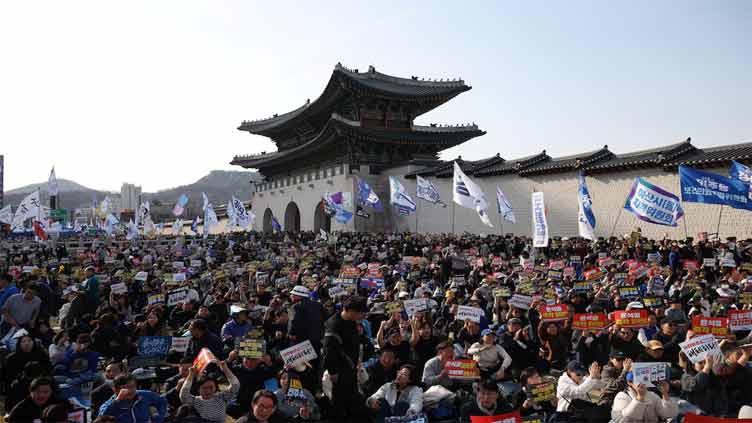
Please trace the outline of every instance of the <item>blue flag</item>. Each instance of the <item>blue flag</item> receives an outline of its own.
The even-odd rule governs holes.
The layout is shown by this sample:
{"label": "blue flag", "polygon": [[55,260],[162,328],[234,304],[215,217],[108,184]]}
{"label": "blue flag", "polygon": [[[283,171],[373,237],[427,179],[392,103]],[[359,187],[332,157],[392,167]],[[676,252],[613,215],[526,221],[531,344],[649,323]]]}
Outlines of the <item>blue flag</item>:
{"label": "blue flag", "polygon": [[191,231],[195,233],[193,234],[198,234],[198,226],[200,222],[200,217],[198,216],[196,216],[191,225]]}
{"label": "blue flag", "polygon": [[578,215],[579,235],[582,237],[591,240],[595,239],[595,235],[596,219],[592,207],[592,200],[586,184],[584,175],[580,172],[579,181],[578,199],[579,207]]}
{"label": "blue flag", "polygon": [[680,181],[682,196],[682,201],[710,204],[717,204],[726,205],[736,209],[752,210],[752,201],[749,197],[749,186],[738,179],[734,179],[713,173],[699,170],[684,166],[679,166]]}
{"label": "blue flag", "polygon": [[383,208],[379,198],[377,194],[373,190],[366,181],[361,178],[358,178],[358,198],[359,202],[363,205],[369,205],[379,212],[383,212]]}
{"label": "blue flag", "polygon": [[391,194],[390,203],[397,208],[399,213],[404,215],[412,213],[416,211],[416,205],[414,200],[409,195],[404,187],[397,178],[391,176],[389,177],[390,183],[390,190]]}
{"label": "blue flag", "polygon": [[626,200],[624,208],[632,213],[639,219],[654,224],[670,226],[677,226],[677,222],[684,214],[679,198],[675,195],[655,185],[640,177],[637,177],[634,182],[630,192]]}
{"label": "blue flag", "polygon": [[276,217],[272,216],[271,221],[273,231],[281,232],[282,231],[282,227],[277,220]]}
{"label": "blue flag", "polygon": [[751,168],[736,161],[732,160],[729,172],[731,178],[736,179],[748,184],[752,183],[752,170]]}

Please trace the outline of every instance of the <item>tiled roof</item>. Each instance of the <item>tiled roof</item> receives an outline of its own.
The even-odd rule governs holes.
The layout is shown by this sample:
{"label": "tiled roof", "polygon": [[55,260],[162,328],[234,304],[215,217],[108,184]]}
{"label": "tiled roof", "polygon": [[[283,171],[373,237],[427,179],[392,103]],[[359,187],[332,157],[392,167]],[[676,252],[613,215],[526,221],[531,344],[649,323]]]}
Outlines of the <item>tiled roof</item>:
{"label": "tiled roof", "polygon": [[697,149],[691,143],[690,138],[682,142],[656,148],[625,154],[616,155],[607,160],[598,162],[584,168],[589,173],[603,172],[612,170],[630,168],[651,167],[660,166],[667,162],[691,152]]}
{"label": "tiled roof", "polygon": [[482,166],[477,166],[474,171],[474,175],[479,176],[487,176],[496,175],[519,172],[529,167],[550,159],[545,150],[540,153],[513,160],[509,160],[500,162],[490,162]]}
{"label": "tiled roof", "polygon": [[607,145],[602,148],[594,151],[567,156],[546,160],[522,170],[518,173],[524,176],[547,173],[566,171],[572,170],[587,166],[607,159],[613,157],[613,153],[609,150]]}
{"label": "tiled roof", "polygon": [[696,149],[671,161],[665,163],[663,167],[674,167],[680,165],[703,167],[725,163],[727,163],[733,160],[740,161],[748,161],[752,160],[752,143],[742,143],[740,144],[728,145],[715,147]]}
{"label": "tiled roof", "polygon": [[427,166],[412,172],[406,174],[405,178],[413,178],[417,175],[424,176],[447,177],[452,177],[454,170],[454,163],[457,162],[461,170],[467,174],[473,174],[474,170],[493,162],[504,161],[498,154],[497,155],[484,159],[473,161],[465,160],[460,157],[454,160],[448,161],[444,161],[432,166]]}
{"label": "tiled roof", "polygon": [[349,69],[338,63],[335,67],[335,73],[339,72],[351,79],[369,88],[398,95],[417,96],[454,95],[471,89],[462,79],[432,80],[419,79],[418,77],[404,78],[387,75],[376,71],[374,67],[370,65],[367,72],[360,72],[356,69]]}

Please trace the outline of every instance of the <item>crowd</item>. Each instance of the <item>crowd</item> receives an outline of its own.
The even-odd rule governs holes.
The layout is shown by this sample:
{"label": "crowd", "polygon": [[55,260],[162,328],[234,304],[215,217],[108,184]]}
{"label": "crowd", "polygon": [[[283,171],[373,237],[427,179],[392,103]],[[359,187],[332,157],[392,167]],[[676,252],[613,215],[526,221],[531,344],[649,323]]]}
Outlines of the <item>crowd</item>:
{"label": "crowd", "polygon": [[[533,248],[528,237],[488,235],[330,233],[231,233],[208,238],[176,237],[128,241],[111,238],[85,238],[38,242],[22,238],[0,240],[1,377],[6,423],[83,421],[90,414],[93,421],[118,423],[343,421],[470,422],[472,416],[517,416],[529,422],[678,422],[686,413],[736,417],[751,412],[752,392],[745,383],[752,375],[748,362],[752,351],[752,295],[752,240],[646,239],[637,228],[632,234],[593,241],[553,237],[546,248]],[[704,355],[685,346],[689,340],[703,340]]]}

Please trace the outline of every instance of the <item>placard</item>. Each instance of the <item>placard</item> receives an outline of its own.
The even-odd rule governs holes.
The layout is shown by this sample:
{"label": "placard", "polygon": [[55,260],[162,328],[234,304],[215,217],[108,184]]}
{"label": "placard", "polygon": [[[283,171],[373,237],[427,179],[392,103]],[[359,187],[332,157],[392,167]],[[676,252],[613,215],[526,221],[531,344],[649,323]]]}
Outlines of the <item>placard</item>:
{"label": "placard", "polygon": [[618,288],[620,297],[628,299],[634,299],[639,297],[640,296],[639,291],[637,287],[629,286],[623,286],[625,287],[620,287]]}
{"label": "placard", "polygon": [[748,330],[752,330],[752,310],[746,310],[742,311],[734,310],[728,310],[729,324],[729,329],[732,331]]}
{"label": "placard", "polygon": [[714,258],[704,258],[703,261],[703,267],[709,267],[714,268],[716,263],[716,259]]}
{"label": "placard", "polygon": [[684,418],[683,422],[686,423],[752,423],[752,419],[746,418],[742,419],[732,418],[724,418],[709,416],[704,416],[698,415],[691,413],[687,413]]}
{"label": "placard", "polygon": [[519,294],[515,294],[509,299],[508,303],[510,307],[514,307],[525,310],[528,310],[533,300],[532,296]]}
{"label": "placard", "polygon": [[147,303],[149,306],[157,304],[164,304],[165,302],[165,298],[164,294],[153,294],[148,296]]}
{"label": "placard", "polygon": [[394,313],[398,313],[402,311],[403,307],[401,301],[392,301],[394,302],[387,303],[385,307],[385,311],[387,315],[390,315]]}
{"label": "placard", "polygon": [[459,305],[457,309],[456,320],[464,321],[468,320],[472,321],[476,323],[480,323],[481,317],[484,314],[482,309],[475,307],[467,306],[463,305]]}
{"label": "placard", "polygon": [[340,277],[345,278],[358,278],[360,275],[360,271],[357,267],[351,266],[342,266],[340,273]]}
{"label": "placard", "polygon": [[470,423],[522,423],[522,419],[518,410],[513,412],[499,415],[491,416],[470,416]]}
{"label": "placard", "polygon": [[622,311],[615,311],[611,313],[610,320],[614,321],[617,325],[623,328],[641,328],[649,325],[648,315],[648,311],[643,309],[638,310]]}
{"label": "placard", "polygon": [[658,382],[667,381],[669,377],[669,370],[668,363],[662,362],[635,362],[632,366],[632,371],[634,378],[634,383],[645,385],[647,387],[655,387],[654,382]]}
{"label": "placard", "polygon": [[125,283],[121,282],[121,283],[112,284],[110,287],[110,291],[114,294],[124,294],[128,292],[128,289]]}
{"label": "placard", "polygon": [[729,318],[725,317],[706,317],[699,315],[692,318],[692,329],[696,335],[711,334],[717,337],[725,337],[729,335]]}
{"label": "placard", "polygon": [[592,289],[593,285],[594,284],[590,281],[576,281],[578,282],[574,282],[574,288],[575,292],[580,293],[587,293]]}
{"label": "placard", "polygon": [[184,273],[174,273],[172,276],[172,280],[175,282],[182,282],[186,280],[186,274]]}
{"label": "placard", "polygon": [[347,295],[347,292],[343,287],[339,286],[334,286],[328,290],[329,297],[334,298],[335,298]]}
{"label": "placard", "polygon": [[454,283],[459,286],[464,286],[466,283],[465,276],[463,275],[455,275],[453,276],[452,277],[452,283]]}
{"label": "placard", "polygon": [[134,280],[141,281],[146,281],[148,278],[148,273],[144,271],[140,271],[142,272],[139,272],[135,275]]}
{"label": "placard", "polygon": [[186,351],[191,338],[192,337],[172,337],[171,342],[171,349],[177,352],[182,353]]}
{"label": "placard", "polygon": [[263,357],[266,351],[266,341],[262,339],[254,339],[246,338],[242,340],[238,344],[239,351],[238,355],[243,358],[260,359]]}
{"label": "placard", "polygon": [[137,350],[139,356],[146,357],[162,357],[166,356],[170,349],[172,337],[168,336],[142,336],[138,338],[137,345],[138,345]]}
{"label": "placard", "polygon": [[716,356],[721,354],[721,352],[719,344],[715,337],[711,334],[704,335],[696,336],[688,340],[679,344],[681,349],[693,364],[704,360],[709,354]]}
{"label": "placard", "polygon": [[549,270],[547,275],[549,279],[556,280],[561,280],[563,277],[563,272],[559,270]]}
{"label": "placard", "polygon": [[216,358],[213,353],[207,348],[202,348],[197,356],[194,360],[193,364],[193,368],[195,369],[198,374],[201,374],[212,361],[217,359]]}
{"label": "placard", "polygon": [[306,362],[312,361],[318,357],[310,341],[307,340],[286,349],[279,351],[285,365],[289,368],[295,367]]}
{"label": "placard", "polygon": [[507,298],[511,297],[511,290],[507,287],[502,287],[498,288],[494,288],[493,293],[494,297]]}
{"label": "placard", "polygon": [[683,268],[688,271],[693,271],[698,269],[699,267],[699,263],[695,260],[684,260],[683,263]]}
{"label": "placard", "polygon": [[540,384],[528,385],[526,391],[528,398],[539,404],[547,401],[551,401],[555,396],[555,392],[556,390],[554,384],[551,382],[545,382]]}
{"label": "placard", "polygon": [[539,310],[541,319],[543,322],[547,322],[567,320],[569,317],[569,310],[567,304],[556,304],[552,305],[542,305]]}
{"label": "placard", "polygon": [[359,287],[366,289],[383,289],[385,285],[384,284],[384,278],[378,278],[368,277],[366,278],[360,278]]}
{"label": "placard", "polygon": [[335,285],[340,286],[347,291],[346,292],[350,294],[354,294],[357,286],[358,287],[357,278],[345,278],[341,277],[339,278],[332,278],[332,284]]}
{"label": "placard", "polygon": [[203,264],[201,260],[192,259],[191,261],[190,259],[190,267],[195,268],[201,268]]}
{"label": "placard", "polygon": [[451,379],[472,380],[480,378],[480,371],[475,361],[470,359],[465,359],[461,360],[451,360],[447,361],[444,367],[447,371],[448,375]]}
{"label": "placard", "polygon": [[549,264],[549,268],[552,270],[560,270],[564,268],[565,264],[564,260],[551,260]]}
{"label": "placard", "polygon": [[593,281],[601,278],[607,274],[599,269],[594,269],[584,273],[584,275],[585,279],[589,281]]}
{"label": "placard", "polygon": [[185,267],[185,265],[183,261],[176,261],[172,262],[172,268],[175,269],[181,269]]}
{"label": "placard", "polygon": [[185,301],[188,297],[188,292],[189,292],[187,288],[180,288],[180,289],[168,292],[168,299],[167,306],[174,306]]}
{"label": "placard", "polygon": [[726,268],[734,268],[736,267],[736,263],[734,259],[732,258],[723,258],[720,263],[720,266]]}
{"label": "placard", "polygon": [[647,298],[643,298],[643,302],[646,308],[660,308],[665,307],[664,301],[662,297],[645,297]]}
{"label": "placard", "polygon": [[425,311],[428,310],[428,303],[427,299],[422,298],[420,299],[407,300],[403,301],[403,305],[408,317],[412,318],[417,312]]}
{"label": "placard", "polygon": [[603,313],[583,313],[581,314],[575,314],[572,324],[572,328],[576,330],[593,331],[602,330],[609,326],[609,322],[607,316]]}

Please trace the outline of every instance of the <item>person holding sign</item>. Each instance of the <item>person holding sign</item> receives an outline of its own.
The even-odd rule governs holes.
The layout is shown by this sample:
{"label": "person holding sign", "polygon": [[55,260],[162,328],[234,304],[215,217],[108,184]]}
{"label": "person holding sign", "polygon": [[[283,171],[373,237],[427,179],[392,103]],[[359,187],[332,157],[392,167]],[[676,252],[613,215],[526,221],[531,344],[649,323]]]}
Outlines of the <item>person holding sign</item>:
{"label": "person holding sign", "polygon": [[617,394],[613,404],[611,416],[614,423],[627,423],[656,422],[663,421],[674,418],[678,413],[678,405],[669,396],[669,385],[667,381],[660,382],[661,397],[654,393],[648,390],[644,384],[635,383],[633,371],[626,374],[627,384],[627,388],[623,391]]}
{"label": "person holding sign", "polygon": [[481,333],[483,341],[474,343],[468,350],[468,354],[477,362],[481,372],[481,377],[490,377],[494,380],[499,381],[507,378],[511,375],[505,373],[512,363],[512,358],[501,345],[496,344],[496,337],[494,332],[490,329],[484,329]]}
{"label": "person holding sign", "polygon": [[508,413],[513,410],[513,406],[500,394],[498,385],[493,379],[486,379],[481,382],[474,401],[464,404],[460,412],[461,418],[460,423],[471,423],[473,416],[494,416]]}
{"label": "person holding sign", "polygon": [[296,419],[317,421],[321,417],[319,409],[314,396],[310,391],[302,386],[301,380],[294,376],[292,372],[284,370],[279,373],[280,388],[275,393],[277,400],[279,414],[286,419]]}
{"label": "person holding sign", "polygon": [[218,365],[230,384],[230,387],[224,391],[220,391],[218,382],[215,378],[207,377],[199,380],[198,384],[199,388],[199,395],[195,396],[191,394],[191,388],[197,373],[193,366],[189,370],[188,376],[184,382],[180,391],[180,399],[183,404],[192,407],[203,420],[214,423],[224,423],[226,416],[226,410],[229,402],[233,399],[240,389],[240,383],[236,377],[224,361],[215,360],[211,361]]}

